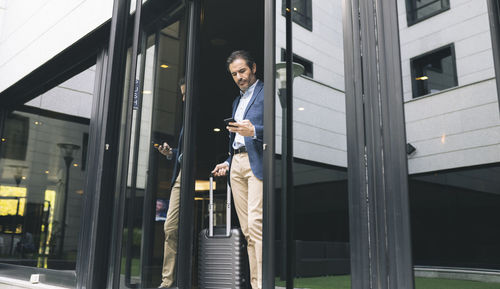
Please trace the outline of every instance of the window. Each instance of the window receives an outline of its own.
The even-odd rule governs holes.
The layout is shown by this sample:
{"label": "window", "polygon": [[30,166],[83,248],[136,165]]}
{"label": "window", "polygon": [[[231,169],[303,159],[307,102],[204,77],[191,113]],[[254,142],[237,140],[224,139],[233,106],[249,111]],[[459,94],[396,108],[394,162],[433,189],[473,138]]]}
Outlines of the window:
{"label": "window", "polygon": [[[292,18],[293,22],[294,22],[307,29],[312,31],[312,0],[292,0],[292,10],[293,8]],[[286,1],[284,0],[282,2],[282,15],[285,16],[286,12]]]}
{"label": "window", "polygon": [[449,9],[450,7],[449,0],[407,0],[406,3],[408,27],[409,26],[436,15],[440,13]]}
{"label": "window", "polygon": [[[5,147],[1,150],[1,158],[12,159],[23,161],[26,159],[26,155],[28,139],[29,129],[29,118],[14,113],[10,113],[7,117],[3,134],[2,139],[2,143]],[[9,137],[7,140],[7,135]]]}
{"label": "window", "polygon": [[454,46],[450,45],[446,47],[441,48],[410,60],[412,75],[413,98],[419,97],[428,94],[437,92],[458,85],[455,59]]}
{"label": "window", "polygon": [[[307,77],[313,78],[313,63],[310,61],[306,59],[295,54],[293,54],[293,61],[300,64],[304,66],[304,75],[309,76]],[[281,61],[286,61],[286,50],[282,48],[281,51]]]}

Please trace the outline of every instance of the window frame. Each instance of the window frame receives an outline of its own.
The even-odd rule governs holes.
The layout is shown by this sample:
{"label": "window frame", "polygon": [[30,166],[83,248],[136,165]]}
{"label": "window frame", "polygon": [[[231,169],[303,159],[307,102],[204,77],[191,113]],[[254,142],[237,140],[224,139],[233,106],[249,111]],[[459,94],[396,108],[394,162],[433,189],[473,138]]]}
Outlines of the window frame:
{"label": "window frame", "polygon": [[[312,79],[314,78],[314,63],[311,61],[305,58],[294,53],[293,52],[293,56],[294,62],[298,63],[304,66],[304,73],[303,75]],[[282,48],[281,49],[281,62],[285,62],[286,60],[286,49]],[[296,59],[300,61],[295,61]]]}
{"label": "window frame", "polygon": [[412,91],[412,99],[415,99],[427,96],[432,94],[434,94],[430,92],[426,94],[417,95],[417,89],[416,70],[414,64],[414,62],[431,55],[437,53],[446,49],[450,49],[451,53],[452,60],[452,64],[454,75],[454,85],[445,89],[448,89],[459,86],[458,79],[458,75],[456,61],[456,55],[455,50],[454,43],[451,43],[432,50],[411,58],[409,62],[410,64],[411,77]]}
{"label": "window frame", "polygon": [[406,0],[406,11],[407,21],[408,27],[409,27],[418,23],[426,20],[432,17],[442,13],[448,10],[450,10],[450,5],[449,0],[435,0],[433,3],[440,1],[442,6],[442,8],[438,10],[428,14],[420,18],[417,18],[417,14],[416,16],[418,10],[414,2],[419,0]]}

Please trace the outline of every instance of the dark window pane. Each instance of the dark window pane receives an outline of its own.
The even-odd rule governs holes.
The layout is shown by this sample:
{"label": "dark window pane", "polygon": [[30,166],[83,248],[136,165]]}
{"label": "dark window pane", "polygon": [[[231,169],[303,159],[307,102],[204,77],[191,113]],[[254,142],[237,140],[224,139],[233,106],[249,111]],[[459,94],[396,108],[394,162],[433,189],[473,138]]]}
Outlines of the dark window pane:
{"label": "dark window pane", "polygon": [[407,15],[408,25],[414,24],[429,17],[436,15],[445,10],[449,9],[449,0],[407,0],[407,6],[406,4],[407,11]]}
{"label": "dark window pane", "polygon": [[1,158],[5,158],[19,160],[26,160],[26,153],[29,134],[29,118],[16,114],[12,113],[7,116],[4,131],[2,138]]}
{"label": "dark window pane", "polygon": [[[307,77],[313,78],[313,63],[310,61],[306,59],[295,54],[293,54],[293,62],[298,63],[304,66],[304,75],[309,76]],[[284,62],[286,61],[286,50],[282,48],[281,51],[281,61]]]}
{"label": "dark window pane", "polygon": [[452,87],[457,86],[457,75],[453,50],[453,46],[449,46],[447,47],[425,55],[417,57],[411,60],[411,63],[413,75],[412,79],[413,87],[413,98],[436,92]]}
{"label": "dark window pane", "polygon": [[[293,9],[292,18],[293,22],[294,22],[307,29],[312,31],[312,5],[311,0],[292,0],[292,11]],[[285,16],[286,12],[286,1],[284,0],[282,2],[282,15]]]}

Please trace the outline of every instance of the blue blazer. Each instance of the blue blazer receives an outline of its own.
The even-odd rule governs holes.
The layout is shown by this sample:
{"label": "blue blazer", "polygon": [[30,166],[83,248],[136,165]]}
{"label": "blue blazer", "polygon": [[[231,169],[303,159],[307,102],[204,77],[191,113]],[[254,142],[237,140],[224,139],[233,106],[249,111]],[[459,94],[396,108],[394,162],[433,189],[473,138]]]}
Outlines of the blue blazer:
{"label": "blue blazer", "polygon": [[[264,83],[259,80],[255,88],[252,96],[245,111],[243,119],[247,119],[254,125],[255,129],[256,138],[250,137],[244,137],[245,143],[249,158],[251,168],[253,173],[258,179],[263,180],[263,127],[264,105]],[[227,161],[231,166],[231,162],[234,151],[232,145],[235,138],[235,133],[230,133],[229,150],[229,156]],[[241,96],[238,96],[233,103],[232,110],[232,117],[234,118]]]}
{"label": "blue blazer", "polygon": [[179,157],[182,152],[183,136],[183,125],[182,127],[179,136],[178,144],[177,148],[173,148],[172,150],[173,156],[172,160],[174,160],[174,165],[172,177],[171,182],[171,187],[173,187],[178,176],[180,171],[181,165],[179,161]]}

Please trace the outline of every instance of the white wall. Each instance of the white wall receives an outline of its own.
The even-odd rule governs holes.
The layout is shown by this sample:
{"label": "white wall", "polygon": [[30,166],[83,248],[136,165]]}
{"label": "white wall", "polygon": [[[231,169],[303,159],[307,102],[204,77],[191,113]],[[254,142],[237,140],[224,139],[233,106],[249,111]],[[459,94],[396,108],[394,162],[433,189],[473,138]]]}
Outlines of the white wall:
{"label": "white wall", "polygon": [[[295,54],[313,62],[314,80],[304,76],[294,79],[294,122],[293,126],[294,134],[294,157],[347,168],[346,116],[345,111],[343,43],[342,16],[341,1],[315,0],[312,4],[313,29],[310,31],[293,22],[293,49]],[[286,48],[285,17],[281,15],[282,7],[282,1],[276,1],[277,20],[276,27],[276,55],[279,63],[281,55],[281,48]],[[281,107],[278,100],[276,106],[276,152],[281,154]]]}
{"label": "white wall", "polygon": [[[293,22],[293,50],[295,54],[304,58],[314,63],[314,79],[327,85],[343,91],[345,86],[344,80],[342,14],[341,1],[315,0],[312,3],[312,12],[313,28],[312,32]],[[277,61],[280,62],[281,52],[281,48],[286,48],[286,36],[285,17],[281,15],[282,7],[282,1],[276,1],[276,51]]]}
{"label": "white wall", "polygon": [[111,17],[113,0],[2,0],[0,4],[0,11],[3,3],[5,8],[4,13],[0,12],[0,51],[0,91],[4,90],[40,66],[102,24]]}
{"label": "white wall", "polygon": [[417,148],[415,155],[411,156],[409,160],[409,173],[417,173],[490,163],[500,162],[500,119],[496,83],[493,78],[482,82],[446,91],[410,101],[405,104],[407,140]]}
{"label": "white wall", "polygon": [[[489,25],[489,21],[486,0],[469,1],[463,0],[450,1],[450,10],[446,11],[409,27],[407,26],[405,0],[398,0],[402,66],[405,107],[407,141],[417,148],[416,153],[409,158],[409,173],[418,173],[498,162],[500,161],[500,128],[499,109]],[[451,43],[455,46],[458,87],[452,88],[412,100],[412,82],[410,68],[410,59]]]}

